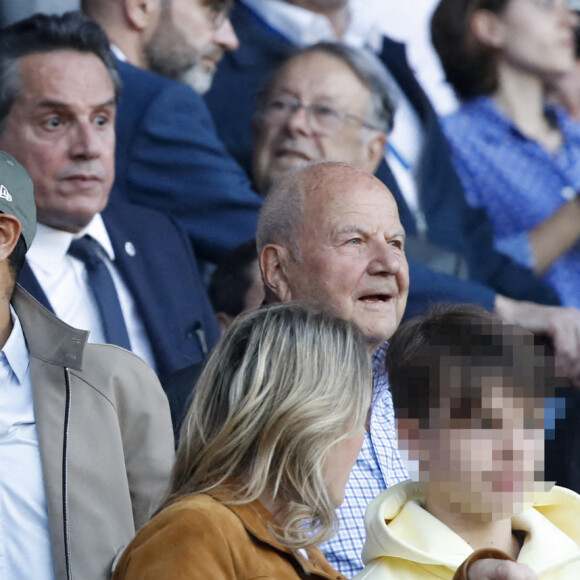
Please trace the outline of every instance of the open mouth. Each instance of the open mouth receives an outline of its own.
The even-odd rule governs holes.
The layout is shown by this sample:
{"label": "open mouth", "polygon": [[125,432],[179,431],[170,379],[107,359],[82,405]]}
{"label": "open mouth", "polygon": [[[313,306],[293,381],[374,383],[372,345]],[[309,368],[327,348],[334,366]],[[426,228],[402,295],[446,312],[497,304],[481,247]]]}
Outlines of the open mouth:
{"label": "open mouth", "polygon": [[363,296],[359,300],[369,303],[385,303],[391,300],[392,295],[388,294],[372,294]]}

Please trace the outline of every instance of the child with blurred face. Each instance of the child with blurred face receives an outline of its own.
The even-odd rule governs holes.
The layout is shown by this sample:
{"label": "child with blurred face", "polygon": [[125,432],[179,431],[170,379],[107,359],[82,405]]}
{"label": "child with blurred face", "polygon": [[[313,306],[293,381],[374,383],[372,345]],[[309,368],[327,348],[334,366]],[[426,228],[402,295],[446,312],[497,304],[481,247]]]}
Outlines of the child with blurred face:
{"label": "child with blurred face", "polygon": [[398,418],[399,442],[419,464],[419,482],[407,481],[386,490],[369,505],[365,520],[367,535],[363,556],[366,567],[355,579],[379,579],[466,578],[462,563],[479,549],[488,558],[490,548],[496,551],[492,555],[526,564],[543,580],[580,578],[580,495],[543,482],[544,430],[544,399],[554,392],[554,363],[526,330],[506,324],[478,307],[465,305],[446,308],[439,307],[402,325],[391,340],[386,362]]}

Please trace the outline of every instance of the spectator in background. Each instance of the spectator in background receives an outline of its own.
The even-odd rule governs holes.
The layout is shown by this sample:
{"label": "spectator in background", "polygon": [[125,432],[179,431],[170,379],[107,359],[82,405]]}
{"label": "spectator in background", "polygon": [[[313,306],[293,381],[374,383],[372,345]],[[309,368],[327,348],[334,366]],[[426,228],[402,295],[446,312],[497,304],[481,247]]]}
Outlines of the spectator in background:
{"label": "spectator in background", "polygon": [[62,16],[37,15],[3,29],[0,35],[0,86],[3,99],[0,109],[0,146],[17,158],[28,170],[34,182],[39,224],[37,237],[19,277],[21,284],[66,322],[91,331],[91,341],[113,343],[135,351],[162,375],[201,361],[219,337],[219,328],[197,269],[197,265],[189,243],[175,223],[163,214],[120,202],[107,206],[114,173],[116,99],[121,86],[106,36],[100,27],[80,13],[68,13]]}
{"label": "spectator in background", "polygon": [[[124,85],[117,116],[116,178],[112,197],[167,211],[185,227],[200,261],[216,263],[223,254],[240,243],[253,239],[261,200],[252,190],[246,174],[231,157],[217,135],[209,112],[201,95],[210,85],[217,66],[224,53],[238,48],[238,41],[229,21],[230,0],[147,0],[139,3],[128,0],[82,0],[82,10],[103,26],[111,41],[118,60],[119,73]],[[193,88],[180,81],[191,82]]]}
{"label": "spectator in background", "polygon": [[212,275],[208,289],[208,294],[222,331],[226,330],[237,316],[243,312],[257,308],[261,305],[264,299],[265,293],[259,267],[255,241],[250,241],[235,248],[222,257]]}
{"label": "spectator in background", "polygon": [[199,382],[183,429],[170,487],[162,509],[140,532],[124,553],[113,576],[114,580],[156,580],[162,578],[186,578],[190,580],[240,580],[248,578],[275,578],[279,580],[346,580],[326,562],[316,545],[333,534],[336,524],[334,508],[342,502],[349,473],[360,449],[371,396],[371,367],[364,337],[354,325],[304,306],[283,304],[267,307],[239,317],[229,328],[211,356]]}
{"label": "spectator in background", "polygon": [[523,265],[530,267],[557,291],[563,305],[580,308],[580,203],[577,194],[580,189],[580,126],[572,121],[563,109],[546,104],[546,89],[557,79],[571,70],[574,64],[574,29],[578,19],[563,0],[468,0],[442,0],[432,18],[432,35],[448,79],[463,103],[458,112],[446,118],[444,126],[452,147],[454,164],[462,181],[467,199],[472,206],[484,209],[493,225],[496,247]]}
{"label": "spectator in background", "polygon": [[435,309],[402,325],[390,340],[386,362],[397,418],[400,441],[419,462],[419,482],[406,481],[385,491],[370,504],[365,517],[367,537],[362,556],[367,565],[355,580],[452,580],[467,579],[466,570],[460,563],[500,551],[496,556],[526,564],[543,580],[567,580],[580,576],[580,497],[572,491],[543,482],[544,398],[554,396],[554,360],[546,356],[531,334],[521,328],[508,325],[476,306],[463,305]]}

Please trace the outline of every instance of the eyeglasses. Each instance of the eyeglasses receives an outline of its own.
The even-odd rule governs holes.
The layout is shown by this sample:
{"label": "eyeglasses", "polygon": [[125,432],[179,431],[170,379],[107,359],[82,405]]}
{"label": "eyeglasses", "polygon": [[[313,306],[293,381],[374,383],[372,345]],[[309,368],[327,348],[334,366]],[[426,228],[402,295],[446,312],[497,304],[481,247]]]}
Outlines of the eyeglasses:
{"label": "eyeglasses", "polygon": [[338,110],[327,105],[315,104],[306,104],[297,98],[287,97],[275,97],[267,102],[260,113],[260,117],[269,122],[276,124],[283,124],[293,115],[301,109],[305,110],[307,122],[312,130],[319,133],[330,134],[334,133],[341,129],[344,124],[348,122],[353,122],[370,129],[377,130],[382,130],[371,123],[357,116],[347,112]]}
{"label": "eyeglasses", "polygon": [[569,8],[572,3],[570,0],[533,0],[534,4],[539,8],[543,10],[548,11],[554,10],[557,8]]}
{"label": "eyeglasses", "polygon": [[212,29],[217,30],[223,25],[225,21],[228,17],[229,12],[229,8],[227,6],[212,4],[205,4],[203,7],[205,11],[208,20]]}

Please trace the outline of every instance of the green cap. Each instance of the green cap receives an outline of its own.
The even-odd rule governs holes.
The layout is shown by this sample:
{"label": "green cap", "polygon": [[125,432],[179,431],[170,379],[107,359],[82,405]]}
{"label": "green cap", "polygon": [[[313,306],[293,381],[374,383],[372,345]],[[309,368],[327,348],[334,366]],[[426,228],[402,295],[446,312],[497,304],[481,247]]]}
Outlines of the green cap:
{"label": "green cap", "polygon": [[36,233],[36,210],[33,185],[32,181],[24,167],[6,153],[0,150],[0,212],[12,215],[20,221],[22,229],[22,234],[28,250],[31,245]]}

